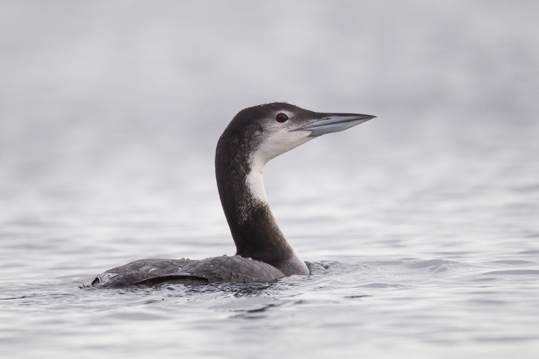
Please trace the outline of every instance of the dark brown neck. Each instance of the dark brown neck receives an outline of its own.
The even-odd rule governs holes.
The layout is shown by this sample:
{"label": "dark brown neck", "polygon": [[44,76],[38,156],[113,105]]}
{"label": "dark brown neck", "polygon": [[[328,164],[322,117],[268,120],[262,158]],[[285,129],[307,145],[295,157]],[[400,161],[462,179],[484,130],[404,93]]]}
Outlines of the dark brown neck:
{"label": "dark brown neck", "polygon": [[260,198],[256,198],[247,184],[247,177],[252,170],[249,158],[244,151],[231,150],[226,140],[222,138],[219,142],[216,155],[216,176],[219,193],[224,212],[236,245],[237,255],[263,261],[279,268],[279,264],[287,259],[295,253],[278,227],[267,202]]}

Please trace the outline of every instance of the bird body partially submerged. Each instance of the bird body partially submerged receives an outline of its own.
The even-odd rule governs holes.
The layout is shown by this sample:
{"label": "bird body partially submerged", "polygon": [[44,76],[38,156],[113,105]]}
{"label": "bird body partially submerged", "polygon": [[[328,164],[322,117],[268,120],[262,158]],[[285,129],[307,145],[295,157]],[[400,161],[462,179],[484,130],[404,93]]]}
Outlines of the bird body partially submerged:
{"label": "bird body partially submerged", "polygon": [[201,260],[179,259],[146,259],[138,260],[116,268],[111,269],[97,276],[92,283],[93,286],[105,288],[115,288],[133,285],[154,285],[164,283],[193,284],[205,284],[219,282],[227,282],[246,283],[273,282],[285,276],[282,272],[267,263],[237,256],[220,256]]}
{"label": "bird body partially submerged", "polygon": [[368,115],[312,112],[286,103],[272,103],[244,109],[237,114],[222,134],[217,145],[215,161],[216,175],[220,198],[237,250],[235,256],[216,257],[200,260],[146,259],[133,262],[109,270],[97,276],[91,284],[97,287],[117,288],[133,285],[152,285],[164,283],[261,282],[273,282],[285,276],[310,274],[307,267],[281,232],[271,212],[263,184],[263,172],[265,164],[271,159],[323,134],[341,131],[364,122],[375,117]]}

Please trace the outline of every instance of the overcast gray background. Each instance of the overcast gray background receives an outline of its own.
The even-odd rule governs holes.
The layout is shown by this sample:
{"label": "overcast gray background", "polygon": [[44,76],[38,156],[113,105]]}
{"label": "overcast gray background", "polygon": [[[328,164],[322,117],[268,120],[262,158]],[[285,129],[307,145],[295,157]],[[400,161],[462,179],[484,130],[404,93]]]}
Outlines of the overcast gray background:
{"label": "overcast gray background", "polygon": [[[438,358],[473,357],[480,358],[535,357],[538,350],[539,156],[539,1],[25,1],[1,0],[0,5],[0,324],[1,353],[10,357],[142,357],[317,357],[342,356]],[[342,133],[323,136],[269,163],[265,176],[268,195],[277,221],[302,258],[311,264],[313,276],[287,278],[268,288],[169,289],[130,292],[79,290],[78,286],[106,269],[143,257],[205,257],[235,252],[219,202],[213,172],[215,142],[232,117],[242,108],[272,101],[286,101],[311,110],[368,113],[378,118]]]}

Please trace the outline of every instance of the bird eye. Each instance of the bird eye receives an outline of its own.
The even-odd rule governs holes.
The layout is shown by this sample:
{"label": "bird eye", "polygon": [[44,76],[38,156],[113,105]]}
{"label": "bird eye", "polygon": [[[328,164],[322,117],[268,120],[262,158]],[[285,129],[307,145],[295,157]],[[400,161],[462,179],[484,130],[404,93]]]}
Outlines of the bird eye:
{"label": "bird eye", "polygon": [[281,123],[283,123],[287,121],[288,120],[288,116],[284,113],[278,113],[276,117],[276,120]]}

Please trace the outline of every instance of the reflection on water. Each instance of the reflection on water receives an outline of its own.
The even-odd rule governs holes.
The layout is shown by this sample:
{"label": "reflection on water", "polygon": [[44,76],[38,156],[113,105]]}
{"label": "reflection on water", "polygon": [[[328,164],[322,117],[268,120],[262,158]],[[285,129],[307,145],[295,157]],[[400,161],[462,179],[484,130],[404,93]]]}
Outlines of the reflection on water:
{"label": "reflection on water", "polygon": [[[309,2],[236,3],[241,10],[222,3],[118,1],[78,3],[3,2],[0,6],[3,49],[0,115],[0,343],[9,357],[67,356],[130,356],[249,357],[354,355],[387,356],[405,353],[415,357],[485,356],[530,358],[538,351],[539,199],[539,131],[537,95],[539,91],[536,4],[466,3],[452,1],[434,5],[418,2],[351,3]],[[265,176],[268,195],[280,226],[312,271],[312,276],[288,278],[270,285],[165,286],[157,289],[108,291],[78,288],[103,270],[142,257],[203,257],[233,253],[234,249],[219,203],[213,173],[213,153],[217,138],[233,115],[243,107],[282,99],[315,111],[367,112],[379,117],[347,132],[321,137],[268,164]]]}

